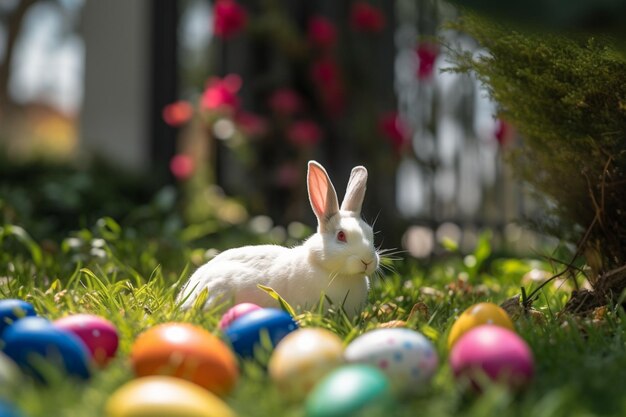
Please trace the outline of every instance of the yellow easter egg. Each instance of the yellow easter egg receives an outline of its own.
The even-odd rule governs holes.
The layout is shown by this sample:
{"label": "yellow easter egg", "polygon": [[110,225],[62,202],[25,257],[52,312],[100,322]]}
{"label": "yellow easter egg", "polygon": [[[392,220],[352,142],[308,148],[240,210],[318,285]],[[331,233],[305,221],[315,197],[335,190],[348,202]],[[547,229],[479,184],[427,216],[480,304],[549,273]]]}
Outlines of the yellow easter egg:
{"label": "yellow easter egg", "polygon": [[133,380],[127,383],[114,392],[107,402],[105,408],[105,417],[235,417],[234,413],[220,398],[203,388],[191,382],[179,378],[167,376],[149,376]]}
{"label": "yellow easter egg", "polygon": [[343,347],[342,340],[335,334],[327,330],[319,328],[303,328],[288,334],[277,346],[268,365],[269,375],[283,393],[292,399],[301,399],[310,391],[315,384],[335,368],[343,363]]}
{"label": "yellow easter egg", "polygon": [[499,326],[515,331],[513,323],[507,313],[500,307],[492,303],[485,302],[474,305],[465,310],[453,325],[450,331],[448,339],[448,348],[451,349],[452,347],[464,333],[478,326],[486,324],[491,324]]}

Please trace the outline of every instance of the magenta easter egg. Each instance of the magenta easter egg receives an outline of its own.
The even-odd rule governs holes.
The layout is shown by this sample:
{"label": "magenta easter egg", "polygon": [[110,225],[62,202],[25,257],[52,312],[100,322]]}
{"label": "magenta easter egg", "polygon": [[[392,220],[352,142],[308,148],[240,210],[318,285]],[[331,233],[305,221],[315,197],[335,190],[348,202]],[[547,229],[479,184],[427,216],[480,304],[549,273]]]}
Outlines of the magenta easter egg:
{"label": "magenta easter egg", "polygon": [[241,317],[253,311],[261,309],[261,307],[255,304],[251,303],[241,303],[234,306],[228,310],[226,312],[222,317],[218,325],[220,330],[224,330],[229,327],[232,322]]}
{"label": "magenta easter egg", "polygon": [[485,377],[494,382],[503,383],[516,390],[527,385],[532,378],[534,372],[533,357],[531,350],[524,340],[514,332],[505,328],[493,325],[482,325],[471,330],[462,336],[451,350],[449,360],[454,374],[457,379],[467,379],[475,388],[480,389]]}
{"label": "magenta easter egg", "polygon": [[95,363],[99,366],[104,367],[115,355],[118,347],[119,339],[117,330],[113,324],[104,318],[95,315],[85,314],[77,314],[58,319],[54,323],[55,327],[71,332],[80,338],[88,349]]}

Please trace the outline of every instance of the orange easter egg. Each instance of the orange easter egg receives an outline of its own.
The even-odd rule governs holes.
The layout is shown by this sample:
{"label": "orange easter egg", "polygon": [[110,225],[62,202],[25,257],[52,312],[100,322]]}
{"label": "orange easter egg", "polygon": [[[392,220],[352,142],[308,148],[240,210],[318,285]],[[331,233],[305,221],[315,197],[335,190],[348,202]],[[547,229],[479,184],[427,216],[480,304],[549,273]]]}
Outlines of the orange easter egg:
{"label": "orange easter egg", "polygon": [[221,340],[206,330],[187,323],[165,323],[151,328],[139,335],[132,347],[131,360],[134,371],[137,376],[162,375],[175,376],[195,383],[218,395],[226,395],[235,387],[239,372],[236,359],[233,354]]}
{"label": "orange easter egg", "polygon": [[506,328],[512,331],[515,331],[513,323],[507,313],[500,307],[492,303],[485,302],[473,305],[464,311],[459,317],[453,325],[449,334],[448,341],[448,348],[451,349],[459,338],[464,334],[470,330],[481,325],[487,324],[491,324]]}

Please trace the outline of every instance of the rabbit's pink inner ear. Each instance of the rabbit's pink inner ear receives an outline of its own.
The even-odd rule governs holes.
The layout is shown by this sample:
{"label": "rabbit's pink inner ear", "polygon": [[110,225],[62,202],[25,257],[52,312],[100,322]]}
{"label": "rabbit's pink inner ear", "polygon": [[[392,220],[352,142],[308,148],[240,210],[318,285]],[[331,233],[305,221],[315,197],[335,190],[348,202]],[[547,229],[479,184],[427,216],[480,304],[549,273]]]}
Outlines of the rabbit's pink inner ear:
{"label": "rabbit's pink inner ear", "polygon": [[307,179],[309,197],[314,213],[318,219],[320,228],[323,228],[323,224],[331,217],[339,211],[336,193],[332,184],[325,170],[318,163],[310,162]]}
{"label": "rabbit's pink inner ear", "polygon": [[362,166],[353,168],[348,184],[346,194],[342,203],[341,210],[350,211],[360,214],[366,190],[366,186],[368,175],[366,168]]}

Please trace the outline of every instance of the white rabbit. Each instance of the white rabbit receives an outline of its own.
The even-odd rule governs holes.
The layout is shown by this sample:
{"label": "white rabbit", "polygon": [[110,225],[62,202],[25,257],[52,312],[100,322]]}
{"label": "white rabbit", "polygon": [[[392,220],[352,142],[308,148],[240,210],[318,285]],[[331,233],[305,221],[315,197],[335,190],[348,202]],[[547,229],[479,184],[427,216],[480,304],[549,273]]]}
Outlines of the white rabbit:
{"label": "white rabbit", "polygon": [[312,308],[319,302],[323,293],[337,306],[342,306],[347,314],[352,317],[360,314],[367,300],[369,285],[368,275],[376,271],[379,265],[379,256],[374,246],[372,228],[361,219],[360,213],[366,189],[367,171],[363,166],[353,167],[345,196],[340,210],[336,192],[326,171],[319,163],[311,160],[308,164],[307,183],[309,199],[318,222],[317,231],[299,246],[288,248],[276,245],[248,246],[226,250],[196,270],[178,296],[183,308],[190,308],[205,287],[209,291],[205,308],[220,302],[232,300],[236,303],[250,302],[265,307],[277,307],[277,302],[256,285],[260,284],[271,287],[295,308],[302,309]]}

